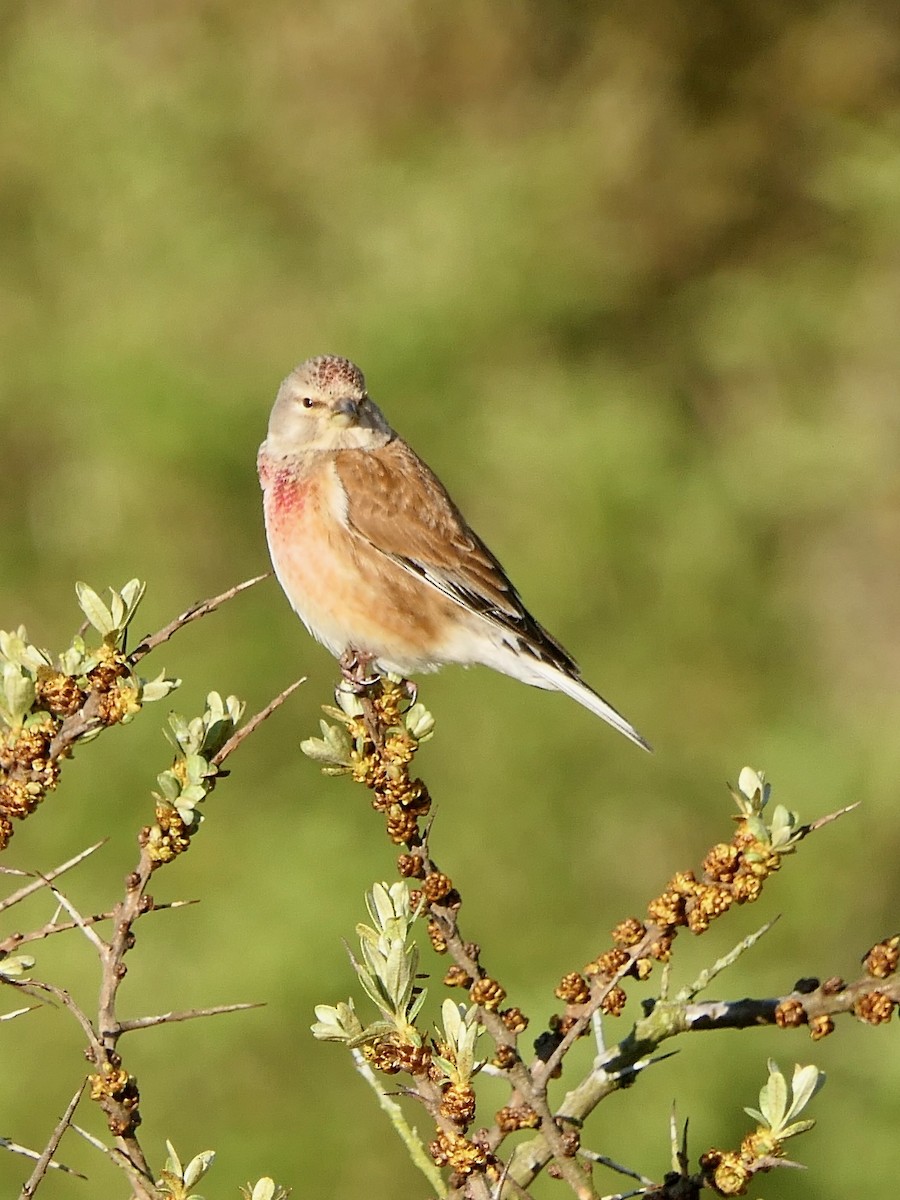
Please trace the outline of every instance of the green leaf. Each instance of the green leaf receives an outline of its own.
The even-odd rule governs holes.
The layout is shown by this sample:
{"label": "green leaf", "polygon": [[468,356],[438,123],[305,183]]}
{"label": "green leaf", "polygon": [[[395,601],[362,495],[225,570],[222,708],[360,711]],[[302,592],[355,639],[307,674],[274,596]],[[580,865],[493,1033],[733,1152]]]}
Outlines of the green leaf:
{"label": "green leaf", "polygon": [[116,627],[111,612],[93,589],[84,582],[78,581],[75,586],[79,605],[91,625],[104,637],[111,633]]}
{"label": "green leaf", "polygon": [[275,1200],[276,1185],[270,1177],[264,1177],[259,1179],[252,1189],[249,1200]]}
{"label": "green leaf", "polygon": [[3,667],[3,687],[7,710],[13,725],[18,725],[33,706],[35,698],[35,684],[33,678],[22,673],[21,669],[9,661]]}
{"label": "green leaf", "polygon": [[216,774],[216,769],[210,765],[202,755],[196,754],[190,754],[186,756],[185,765],[187,778],[190,784],[199,784],[208,776]]}
{"label": "green leaf", "polygon": [[432,735],[435,724],[435,719],[422,703],[418,702],[412,706],[405,715],[404,722],[409,733],[419,742],[428,740]]}
{"label": "green leaf", "polygon": [[0,975],[8,979],[19,979],[28,973],[35,965],[35,958],[29,955],[10,955],[0,961]]}
{"label": "green leaf", "polygon": [[738,780],[738,787],[742,794],[749,800],[761,803],[763,799],[765,787],[764,774],[746,765],[740,772]]}
{"label": "green leaf", "polygon": [[793,1120],[806,1106],[824,1085],[826,1080],[826,1074],[813,1065],[802,1066],[795,1064],[791,1085],[792,1101],[786,1116],[787,1121]]}
{"label": "green leaf", "polygon": [[413,996],[406,1013],[406,1019],[412,1024],[418,1015],[425,1001],[427,994],[427,989],[423,987]]}
{"label": "green leaf", "polygon": [[164,798],[173,803],[178,797],[180,793],[181,787],[180,783],[176,776],[170,771],[164,771],[157,776],[157,781]]}
{"label": "green leaf", "polygon": [[134,578],[127,582],[122,588],[120,594],[125,606],[125,612],[122,626],[129,624],[145,593],[146,583]]}
{"label": "green leaf", "polygon": [[151,702],[162,699],[181,685],[181,680],[177,678],[167,678],[163,670],[151,681],[140,680],[142,702]]}
{"label": "green leaf", "polygon": [[776,1130],[782,1125],[787,1107],[788,1095],[788,1087],[784,1077],[773,1060],[769,1060],[769,1078],[760,1093],[760,1111],[769,1127]]}
{"label": "green leaf", "polygon": [[185,1186],[190,1187],[197,1183],[205,1175],[212,1165],[216,1157],[215,1151],[207,1150],[196,1155],[188,1164],[184,1171],[183,1180]]}
{"label": "green leaf", "polygon": [[813,1119],[806,1119],[789,1124],[779,1130],[779,1140],[783,1141],[808,1131],[814,1127],[817,1122]]}
{"label": "green leaf", "polygon": [[167,1139],[165,1143],[168,1154],[166,1165],[166,1169],[176,1176],[179,1180],[183,1180],[183,1169],[179,1158],[171,1142]]}
{"label": "green leaf", "polygon": [[300,748],[302,753],[314,761],[335,765],[344,765],[342,764],[335,764],[331,748],[321,739],[317,738],[308,738],[300,742]]}
{"label": "green leaf", "polygon": [[203,786],[199,784],[190,784],[181,790],[177,798],[177,803],[179,807],[183,807],[190,808],[197,804],[201,803],[205,800],[207,793],[207,789]]}

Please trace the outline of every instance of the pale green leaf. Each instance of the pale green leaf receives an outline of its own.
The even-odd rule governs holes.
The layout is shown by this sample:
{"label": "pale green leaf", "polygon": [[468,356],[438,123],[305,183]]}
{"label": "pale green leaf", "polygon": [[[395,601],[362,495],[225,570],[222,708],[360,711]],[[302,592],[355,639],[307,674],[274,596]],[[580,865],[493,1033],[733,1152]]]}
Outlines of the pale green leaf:
{"label": "pale green leaf", "polygon": [[823,1086],[826,1080],[826,1074],[813,1065],[803,1066],[795,1064],[791,1085],[792,1101],[785,1120],[791,1121],[801,1112]]}
{"label": "pale green leaf", "polygon": [[196,1155],[188,1164],[184,1171],[183,1178],[184,1184],[188,1187],[194,1186],[205,1175],[212,1165],[216,1157],[215,1151],[207,1150]]}
{"label": "pale green leaf", "polygon": [[114,630],[115,626],[112,615],[109,609],[96,592],[86,583],[80,581],[75,584],[79,605],[89,622],[101,635],[105,637]]}

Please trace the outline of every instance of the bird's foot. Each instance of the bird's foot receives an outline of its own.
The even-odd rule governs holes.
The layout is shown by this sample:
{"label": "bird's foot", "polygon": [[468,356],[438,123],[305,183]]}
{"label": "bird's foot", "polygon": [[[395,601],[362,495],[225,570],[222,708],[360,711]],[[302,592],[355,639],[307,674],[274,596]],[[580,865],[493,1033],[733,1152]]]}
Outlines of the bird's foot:
{"label": "bird's foot", "polygon": [[381,676],[376,672],[370,674],[370,669],[374,659],[373,654],[348,648],[341,656],[339,662],[342,680],[354,694],[361,694],[378,681]]}

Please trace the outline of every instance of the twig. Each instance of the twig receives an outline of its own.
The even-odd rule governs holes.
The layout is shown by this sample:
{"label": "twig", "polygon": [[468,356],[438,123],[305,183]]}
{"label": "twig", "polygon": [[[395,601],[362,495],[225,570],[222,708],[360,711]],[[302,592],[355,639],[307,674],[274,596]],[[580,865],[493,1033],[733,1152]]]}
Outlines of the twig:
{"label": "twig", "polygon": [[[0,1149],[28,1158],[33,1161],[37,1161],[40,1157],[39,1153],[9,1139],[0,1136]],[[59,1170],[66,1174],[70,1174],[82,1179],[88,1178],[74,1169],[60,1162],[52,1161],[49,1164],[49,1169]]]}
{"label": "twig", "polygon": [[582,1157],[596,1164],[600,1165],[631,1178],[646,1186],[653,1186],[653,1180],[619,1163],[610,1157],[585,1149],[580,1149],[578,1153]]}
{"label": "twig", "polygon": [[189,623],[214,611],[224,603],[268,577],[272,572],[267,572],[244,581],[211,598],[194,603],[168,624],[155,633],[146,637],[129,655],[129,664],[133,666],[153,650],[170,639],[176,632]]}
{"label": "twig", "polygon": [[692,983],[679,990],[675,998],[675,1002],[686,1003],[708,987],[714,978],[723,971],[731,966],[772,928],[779,918],[777,916],[737,943],[735,947],[709,967],[704,969]]}
{"label": "twig", "polygon": [[253,733],[257,727],[276,711],[286,699],[306,681],[306,677],[302,677],[290,685],[278,695],[263,709],[256,714],[237,730],[211,759],[211,763],[216,766],[220,766],[230,754],[234,752],[246,737]]}
{"label": "twig", "polygon": [[94,922],[85,919],[59,889],[47,881],[51,891],[60,904],[70,916],[77,927],[81,929],[85,936],[101,954],[106,945],[91,926]]}
{"label": "twig", "polygon": [[47,982],[30,978],[26,980],[16,980],[6,979],[2,981],[29,994],[33,994],[33,990],[43,991],[49,994],[71,1012],[81,1026],[92,1049],[99,1047],[100,1043],[95,1030],[89,1019],[67,991]]}
{"label": "twig", "polygon": [[38,1159],[33,1172],[21,1190],[19,1200],[31,1200],[51,1164],[52,1159],[69,1124],[82,1095],[86,1081],[83,1080],[70,1101],[63,1115],[53,1132],[44,1150]]}
{"label": "twig", "polygon": [[832,822],[849,813],[860,806],[860,800],[824,816],[814,821],[803,827],[804,836]]}
{"label": "twig", "polygon": [[0,954],[13,952],[22,946],[31,942],[42,940],[55,934],[88,925],[92,925],[111,918],[112,912],[107,912],[82,918],[81,923],[74,920],[59,922],[49,922],[40,928],[23,933],[17,931],[0,941]]}
{"label": "twig", "polygon": [[400,1107],[386,1092],[358,1049],[353,1049],[352,1054],[356,1070],[376,1094],[380,1106],[387,1114],[392,1124],[405,1145],[414,1165],[423,1173],[439,1197],[446,1197],[447,1189],[440,1172],[426,1151],[416,1130],[406,1120]]}
{"label": "twig", "polygon": [[51,871],[38,875],[32,882],[0,901],[0,913],[20,902],[35,892],[48,885],[48,883],[79,864],[105,844],[109,840],[104,838],[81,852]]}
{"label": "twig", "polygon": [[900,1004],[900,976],[895,975],[885,979],[878,979],[866,975],[834,992],[821,985],[811,992],[792,992],[780,997],[726,1001],[713,1001],[686,1005],[683,1010],[683,1027],[685,1031],[703,1031],[730,1028],[745,1028],[776,1023],[778,1010],[794,1001],[801,1006],[805,1017],[800,1023],[805,1024],[816,1017],[833,1016],[854,1012],[856,1005],[864,997],[876,992]]}
{"label": "twig", "polygon": [[[17,932],[0,941],[0,954],[13,952],[23,945],[39,940],[86,925],[93,925],[113,918],[114,912],[110,911],[83,917],[81,922],[73,920],[56,922],[52,921],[37,929],[25,933]],[[197,904],[198,900],[191,899],[154,904],[146,913],[157,912]]]}
{"label": "twig", "polygon": [[120,1021],[117,1026],[120,1033],[158,1026],[164,1024],[190,1020],[197,1018],[248,1010],[264,1007],[264,1002],[244,1002],[225,1005],[214,1006],[202,1009],[176,1011],[135,1019]]}
{"label": "twig", "polygon": [[[11,1021],[32,1011],[36,1011],[41,1005],[30,1005],[25,1007],[0,1014],[0,1022]],[[2,1139],[0,1139],[0,1144],[2,1144]]]}

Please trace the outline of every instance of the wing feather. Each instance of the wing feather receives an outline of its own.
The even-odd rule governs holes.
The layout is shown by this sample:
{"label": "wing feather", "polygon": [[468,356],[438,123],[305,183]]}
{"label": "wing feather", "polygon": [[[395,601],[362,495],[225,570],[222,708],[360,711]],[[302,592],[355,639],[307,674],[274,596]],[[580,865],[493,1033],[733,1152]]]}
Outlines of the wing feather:
{"label": "wing feather", "polygon": [[468,525],[441,482],[401,438],[394,438],[381,448],[365,451],[347,450],[336,453],[335,466],[347,499],[347,526],[372,547],[467,610],[472,611],[513,637],[521,647],[567,674],[580,678],[578,667],[566,650],[531,616],[498,560]]}

